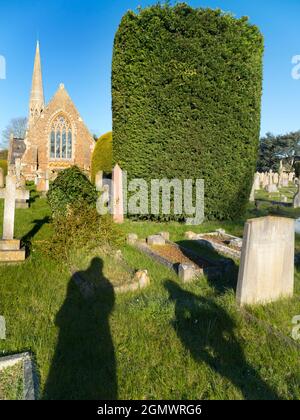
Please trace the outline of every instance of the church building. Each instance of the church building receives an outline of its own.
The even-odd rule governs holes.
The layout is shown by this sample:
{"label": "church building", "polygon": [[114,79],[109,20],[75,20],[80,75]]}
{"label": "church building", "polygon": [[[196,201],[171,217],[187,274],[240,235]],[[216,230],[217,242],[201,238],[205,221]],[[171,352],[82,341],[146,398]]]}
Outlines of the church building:
{"label": "church building", "polygon": [[35,180],[40,191],[47,190],[48,181],[55,178],[58,172],[71,166],[76,165],[88,175],[90,174],[91,158],[95,143],[93,138],[83,121],[75,106],[62,83],[48,104],[45,104],[43,87],[39,41],[37,44],[35,58],[29,106],[29,112],[28,127],[24,141],[25,145],[25,150],[21,158],[21,171],[26,180]]}

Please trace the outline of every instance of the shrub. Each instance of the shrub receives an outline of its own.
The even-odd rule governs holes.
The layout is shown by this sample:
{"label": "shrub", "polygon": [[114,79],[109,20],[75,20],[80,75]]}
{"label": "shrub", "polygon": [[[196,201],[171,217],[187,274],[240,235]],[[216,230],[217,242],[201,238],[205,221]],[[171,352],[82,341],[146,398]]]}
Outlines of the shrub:
{"label": "shrub", "polygon": [[115,37],[112,72],[113,126],[113,160],[128,172],[128,178],[144,178],[148,181],[152,178],[205,179],[205,214],[208,219],[235,218],[243,212],[248,202],[258,153],[262,83],[262,65],[263,39],[257,27],[249,24],[246,18],[237,19],[218,10],[194,9],[184,4],[179,4],[174,7],[157,5],[142,10],[138,13],[128,12],[123,18]]}
{"label": "shrub", "polygon": [[0,168],[4,169],[3,170],[4,176],[6,176],[7,175],[7,171],[8,167],[7,160],[0,160]]}
{"label": "shrub", "polygon": [[94,182],[97,172],[102,171],[108,173],[112,172],[112,132],[108,132],[100,137],[97,142],[93,153],[92,160],[92,182]]}
{"label": "shrub", "polygon": [[123,236],[118,226],[113,221],[111,215],[101,216],[98,214],[95,206],[89,206],[84,202],[76,201],[65,215],[61,214],[52,220],[54,234],[49,243],[45,247],[45,252],[49,254],[54,258],[60,260],[65,259],[69,262],[73,253],[77,250],[81,252],[89,252],[94,249],[108,247],[113,248],[119,245],[123,242]]}
{"label": "shrub", "polygon": [[94,187],[86,176],[82,173],[78,167],[74,166],[59,173],[59,174],[55,180],[50,186],[47,196],[50,207],[54,216],[61,215],[66,215],[67,211],[78,202],[82,203],[86,206],[96,206],[97,197],[97,193]]}

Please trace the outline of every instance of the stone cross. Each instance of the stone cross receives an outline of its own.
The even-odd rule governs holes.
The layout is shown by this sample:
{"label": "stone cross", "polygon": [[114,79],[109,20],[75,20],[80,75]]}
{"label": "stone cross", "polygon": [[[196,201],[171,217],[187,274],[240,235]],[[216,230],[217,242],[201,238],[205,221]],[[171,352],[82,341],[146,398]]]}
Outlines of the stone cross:
{"label": "stone cross", "polygon": [[16,200],[29,200],[29,191],[27,190],[16,189],[16,175],[8,175],[6,178],[6,188],[0,192],[0,198],[4,198],[4,207],[3,230],[3,240],[12,240],[14,237],[14,226],[15,212]]}

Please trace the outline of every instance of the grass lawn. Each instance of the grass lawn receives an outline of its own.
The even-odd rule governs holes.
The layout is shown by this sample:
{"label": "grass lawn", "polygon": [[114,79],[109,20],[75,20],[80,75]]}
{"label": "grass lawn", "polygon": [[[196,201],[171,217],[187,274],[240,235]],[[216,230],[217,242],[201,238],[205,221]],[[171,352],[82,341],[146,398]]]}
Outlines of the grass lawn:
{"label": "grass lawn", "polygon": [[[6,317],[7,339],[0,342],[0,351],[3,355],[28,351],[34,354],[40,378],[40,398],[55,399],[253,399],[300,399],[300,380],[299,349],[272,332],[261,324],[248,319],[235,306],[234,290],[236,282],[235,275],[215,281],[203,278],[188,285],[181,284],[176,275],[131,247],[125,245],[122,249],[126,261],[131,268],[148,269],[151,279],[151,286],[143,291],[116,296],[112,286],[127,281],[126,273],[110,255],[74,256],[74,262],[87,281],[96,282],[105,286],[98,289],[90,299],[84,299],[65,261],[56,262],[43,253],[43,242],[51,239],[50,213],[45,199],[35,198],[29,210],[16,210],[16,235],[30,246],[30,255],[22,265],[0,265],[0,314]],[[296,270],[296,289],[294,298],[262,307],[250,308],[249,311],[285,336],[291,335],[293,317],[300,314],[300,276]],[[192,228],[177,223],[163,224],[127,221],[123,226],[124,231],[138,233],[140,237],[168,229],[171,239],[178,242],[184,240],[184,232]],[[222,226],[231,234],[242,235],[244,220],[235,222],[207,223],[191,230],[205,233]],[[249,207],[248,216],[258,216],[267,212],[267,208],[257,210]],[[0,216],[2,220],[2,203],[0,203]]]}
{"label": "grass lawn", "polygon": [[0,400],[19,400],[23,399],[24,382],[23,381],[23,364],[19,362],[16,366],[10,367],[4,369],[0,371]]}

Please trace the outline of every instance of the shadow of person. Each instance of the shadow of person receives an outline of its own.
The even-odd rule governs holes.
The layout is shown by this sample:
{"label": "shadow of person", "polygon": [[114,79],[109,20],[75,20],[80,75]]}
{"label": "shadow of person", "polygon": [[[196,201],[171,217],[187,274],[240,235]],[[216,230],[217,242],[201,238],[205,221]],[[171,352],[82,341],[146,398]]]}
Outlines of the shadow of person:
{"label": "shadow of person", "polygon": [[200,362],[204,362],[212,369],[220,375],[230,381],[235,387],[239,388],[245,399],[280,399],[277,395],[246,360],[241,346],[235,337],[234,330],[236,326],[234,321],[226,311],[220,306],[210,299],[204,297],[200,297],[190,292],[184,290],[177,284],[170,280],[165,280],[165,287],[168,291],[170,300],[175,301],[175,319],[173,323],[174,328],[184,347],[188,349],[195,361]]}
{"label": "shadow of person", "polygon": [[56,317],[56,324],[59,328],[59,335],[55,352],[46,382],[43,397],[44,399],[65,400],[108,400],[117,399],[116,362],[114,348],[109,325],[109,317],[114,307],[115,297],[113,287],[103,274],[103,261],[99,258],[94,258],[91,262],[90,267],[85,271],[74,273],[69,282],[65,300]]}
{"label": "shadow of person", "polygon": [[[238,274],[238,270],[239,268],[236,263],[232,258],[222,255],[214,249],[212,245],[208,243],[204,246],[196,243],[196,245],[193,240],[182,240],[176,242],[181,248],[182,253],[193,262],[197,265],[201,259],[205,261],[211,261],[212,264],[219,266],[221,272],[213,274],[204,268],[204,270],[207,280],[210,286],[219,294],[225,294],[230,288],[235,292],[237,284]],[[209,251],[209,257],[207,254]],[[222,264],[220,264],[222,260]]]}

